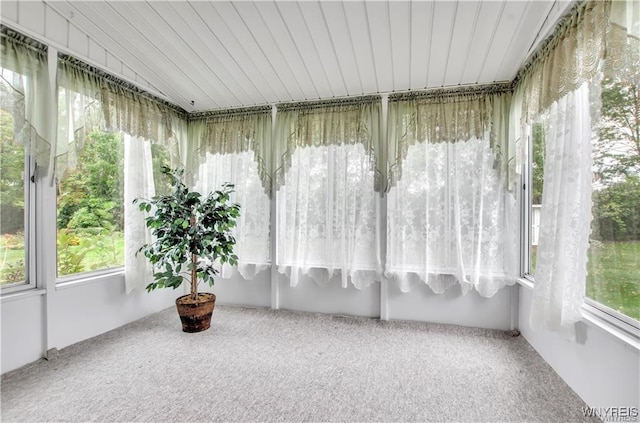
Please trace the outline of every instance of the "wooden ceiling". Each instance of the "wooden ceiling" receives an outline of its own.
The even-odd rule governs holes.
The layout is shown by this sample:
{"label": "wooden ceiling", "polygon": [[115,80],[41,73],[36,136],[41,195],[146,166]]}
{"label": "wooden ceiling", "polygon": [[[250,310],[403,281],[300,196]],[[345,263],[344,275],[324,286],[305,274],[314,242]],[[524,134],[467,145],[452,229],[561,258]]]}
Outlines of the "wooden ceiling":
{"label": "wooden ceiling", "polygon": [[550,33],[556,22],[571,5],[572,1],[495,1],[154,1],[3,1],[1,7],[2,22],[139,86],[189,111],[212,110],[287,102],[443,87],[510,81],[536,46]]}

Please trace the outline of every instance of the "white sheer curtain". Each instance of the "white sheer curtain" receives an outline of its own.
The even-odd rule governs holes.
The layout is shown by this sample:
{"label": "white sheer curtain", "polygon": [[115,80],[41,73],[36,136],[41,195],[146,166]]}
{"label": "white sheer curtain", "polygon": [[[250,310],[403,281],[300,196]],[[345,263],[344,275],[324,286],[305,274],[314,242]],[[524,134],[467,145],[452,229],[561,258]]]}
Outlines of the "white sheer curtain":
{"label": "white sheer curtain", "polygon": [[245,280],[253,279],[257,273],[269,267],[271,262],[270,252],[271,186],[271,148],[272,114],[270,106],[257,108],[222,112],[201,113],[189,122],[190,141],[189,166],[193,173],[195,189],[204,194],[220,189],[227,182],[233,184],[235,192],[231,195],[231,200],[241,205],[240,215],[232,232],[236,241],[234,252],[238,257],[237,268],[225,263],[221,270],[221,276],[228,279],[238,272]]}
{"label": "white sheer curtain", "polygon": [[279,189],[277,193],[277,263],[279,272],[289,275],[291,286],[297,286],[301,274],[308,275],[318,284],[327,284],[333,275],[340,273],[342,287],[347,287],[349,280],[358,289],[365,288],[380,278],[381,268],[379,253],[378,195],[374,189],[378,181],[375,162],[379,138],[379,100],[353,104],[339,104],[279,111],[276,143],[281,142],[280,156],[284,161],[279,169]]}
{"label": "white sheer curtain", "polygon": [[365,288],[378,279],[380,271],[378,254],[379,230],[377,217],[378,199],[373,189],[374,174],[369,165],[369,159],[361,144],[348,145],[335,145],[299,148],[294,153],[284,184],[278,192],[278,270],[290,277],[291,287],[298,284],[300,274],[307,274],[318,284],[326,284],[336,271],[340,272],[343,287],[347,287],[349,278],[356,288]]}
{"label": "white sheer curtain", "polygon": [[587,270],[586,266],[590,232],[592,180],[590,90],[586,82],[578,89],[566,95],[552,104],[548,111],[543,114],[540,121],[545,125],[545,145],[544,184],[543,188],[534,293],[530,321],[533,328],[538,329],[544,328],[563,333],[570,339],[575,337],[575,325],[582,317],[581,307],[584,301]]}
{"label": "white sheer curtain", "polygon": [[504,179],[494,167],[494,156],[487,138],[451,143],[421,143],[410,146],[403,167],[403,176],[389,192],[387,203],[387,276],[397,279],[401,292],[409,292],[416,284],[425,283],[436,293],[441,293],[459,282],[464,294],[474,287],[482,296],[491,297],[503,286],[514,283],[516,257],[513,218],[516,203],[513,195],[507,191]]}
{"label": "white sheer curtain", "polygon": [[403,293],[420,284],[425,283],[437,294],[459,283],[464,294],[473,288],[484,297],[493,296],[500,288],[514,283],[517,269],[517,218],[515,194],[510,188],[506,133],[507,129],[509,94],[478,91],[460,95],[396,98],[389,103],[389,144],[394,154],[389,155],[389,180],[391,184],[387,201],[387,243],[386,276],[395,280]]}
{"label": "white sheer curtain", "polygon": [[1,44],[0,57],[0,107],[12,114],[15,139],[24,146],[28,154],[36,159],[36,167],[37,177],[45,176],[51,169],[52,155],[55,150],[52,146],[52,140],[54,136],[51,132],[52,113],[50,112],[55,105],[51,82],[49,74],[46,47],[38,42],[2,25],[0,37]]}
{"label": "white sheer curtain", "polygon": [[124,189],[123,193],[125,286],[127,294],[137,288],[142,289],[150,282],[151,269],[143,255],[135,256],[136,251],[144,244],[150,241],[151,235],[145,224],[145,216],[132,201],[137,198],[149,199],[155,195],[161,164],[174,166],[182,162],[181,154],[185,149],[187,133],[186,120],[174,107],[140,92],[135,88],[70,56],[60,56],[58,63],[58,134],[55,152],[55,174],[60,179],[67,169],[72,169],[76,166],[77,156],[83,148],[86,136],[93,130],[112,131],[124,134]]}
{"label": "white sheer curtain", "polygon": [[[581,308],[584,303],[591,214],[592,172],[592,138],[598,135],[592,129],[592,123],[599,120],[600,79],[603,75],[610,78],[637,78],[639,63],[637,2],[615,1],[611,2],[587,1],[576,6],[554,35],[536,54],[534,59],[518,74],[514,107],[519,107],[520,121],[511,126],[513,137],[523,139],[526,126],[538,120],[545,125],[545,156],[543,189],[533,302],[530,317],[532,327],[560,332],[569,339],[575,338],[575,323],[581,319]],[[521,150],[516,157],[526,157]],[[520,142],[520,150],[526,143]]]}
{"label": "white sheer curtain", "polygon": [[[261,183],[259,175],[258,164],[254,159],[253,151],[240,151],[232,154],[213,154],[207,153],[204,162],[199,166],[195,189],[204,194],[220,189],[223,183],[229,182],[235,185],[235,191],[231,197],[231,201],[241,205],[240,216],[237,221],[233,233],[236,240],[234,252],[238,257],[237,270],[244,279],[253,279],[257,273],[269,267],[270,263],[270,200]],[[222,268],[221,277],[230,278],[235,272],[234,267],[226,263]]]}
{"label": "white sheer curtain", "polygon": [[58,67],[58,114],[57,137],[55,148],[55,176],[59,181],[68,169],[74,169],[77,164],[78,155],[83,148],[87,135],[96,130],[106,130],[103,115],[103,107],[100,98],[99,81],[90,75],[80,72],[74,67],[61,60]]}
{"label": "white sheer curtain", "polygon": [[143,254],[135,254],[143,244],[152,242],[151,233],[146,227],[144,214],[139,210],[138,205],[132,203],[136,199],[151,199],[155,194],[154,173],[151,146],[151,142],[143,139],[135,139],[129,135],[125,135],[124,141],[124,218],[125,222],[124,229],[125,259],[125,289],[128,294],[136,288],[144,289],[152,280],[152,266]]}

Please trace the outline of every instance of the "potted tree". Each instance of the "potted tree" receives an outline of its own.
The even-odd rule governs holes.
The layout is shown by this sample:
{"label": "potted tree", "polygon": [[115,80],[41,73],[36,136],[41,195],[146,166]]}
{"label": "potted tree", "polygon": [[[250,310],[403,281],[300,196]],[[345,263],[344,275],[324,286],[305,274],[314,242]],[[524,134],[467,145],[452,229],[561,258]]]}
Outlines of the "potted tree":
{"label": "potted tree", "polygon": [[215,263],[236,265],[237,257],[233,252],[235,240],[231,233],[240,212],[240,206],[230,202],[230,195],[233,191],[234,185],[224,184],[221,189],[210,193],[205,197],[197,192],[191,192],[183,182],[184,171],[163,166],[162,172],[169,180],[173,191],[167,195],[158,195],[149,200],[143,199],[133,200],[138,204],[141,211],[147,213],[146,226],[152,230],[153,241],[142,246],[138,251],[143,253],[153,266],[153,281],[146,286],[148,292],[161,288],[178,288],[187,280],[190,284],[190,294],[175,299],[184,332],[199,332],[209,328],[216,297],[211,293],[198,293],[199,280],[214,286],[214,278],[218,272],[214,267]]}

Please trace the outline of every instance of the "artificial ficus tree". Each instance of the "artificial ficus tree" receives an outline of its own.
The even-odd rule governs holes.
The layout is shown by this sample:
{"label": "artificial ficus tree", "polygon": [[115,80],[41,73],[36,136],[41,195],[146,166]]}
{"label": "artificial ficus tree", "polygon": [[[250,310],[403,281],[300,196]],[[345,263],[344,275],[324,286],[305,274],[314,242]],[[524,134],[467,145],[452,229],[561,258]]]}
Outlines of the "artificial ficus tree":
{"label": "artificial ficus tree", "polygon": [[231,202],[230,197],[234,187],[232,184],[224,184],[221,189],[204,196],[197,192],[189,190],[183,181],[184,170],[163,166],[162,173],[168,177],[172,188],[171,194],[154,196],[151,200],[135,199],[140,210],[149,214],[145,221],[147,227],[151,229],[153,241],[142,246],[138,251],[143,253],[153,266],[153,281],[146,286],[147,292],[159,288],[179,288],[185,280],[190,282],[191,300],[197,301],[198,293],[197,288],[199,280],[213,286],[218,270],[214,268],[215,263],[236,265],[238,258],[232,251],[236,241],[231,234],[240,212],[240,205]]}

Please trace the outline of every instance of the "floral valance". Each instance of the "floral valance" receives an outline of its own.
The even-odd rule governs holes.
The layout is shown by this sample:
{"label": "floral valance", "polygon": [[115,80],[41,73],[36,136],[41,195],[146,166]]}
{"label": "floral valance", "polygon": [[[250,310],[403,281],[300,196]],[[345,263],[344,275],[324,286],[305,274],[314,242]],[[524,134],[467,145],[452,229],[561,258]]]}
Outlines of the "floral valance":
{"label": "floral valance", "polygon": [[526,127],[534,118],[570,92],[574,91],[587,82],[595,82],[601,77],[613,79],[627,83],[640,81],[640,5],[636,0],[591,0],[578,3],[558,25],[554,33],[536,52],[518,74],[513,84],[515,89],[511,118],[510,138],[516,140],[516,170],[520,169],[525,157],[526,139]]}
{"label": "floral valance", "polygon": [[206,154],[231,154],[240,152],[251,151],[258,166],[259,175],[265,192],[270,196],[272,183],[271,176],[272,164],[271,145],[272,119],[272,108],[268,106],[248,109],[240,109],[217,112],[205,112],[190,115],[188,121],[190,137],[190,168],[195,168],[204,162]]}
{"label": "floral valance", "polygon": [[601,69],[601,60],[604,56],[611,1],[592,0],[581,3],[573,9],[569,15],[558,24],[553,36],[547,40],[517,75],[515,82],[516,89],[523,91],[523,103],[522,118],[527,121],[547,108],[554,102],[576,89],[585,82],[594,78]]}
{"label": "floral valance", "polygon": [[419,93],[396,94],[389,97],[388,115],[387,144],[387,191],[402,176],[402,163],[406,158],[409,146],[415,143],[427,142],[432,143],[467,141],[473,138],[481,139],[488,136],[496,158],[496,166],[502,167],[506,173],[510,162],[510,151],[514,148],[509,145],[507,133],[510,96],[510,86],[506,84],[500,84],[485,87],[450,90],[435,90]]}
{"label": "floral valance", "polygon": [[625,1],[612,1],[606,36],[606,43],[604,55],[604,76],[614,80],[631,82],[640,85],[640,2],[631,0]]}
{"label": "floral valance", "polygon": [[58,80],[59,85],[96,99],[100,100],[105,125],[108,130],[122,131],[134,137],[139,137],[163,143],[174,135],[172,123],[175,119],[186,119],[187,113],[182,109],[147,93],[126,82],[70,56],[60,54]]}
{"label": "floral valance", "polygon": [[275,167],[276,187],[280,187],[284,183],[286,172],[290,166],[292,154],[297,148],[315,146],[354,144],[362,144],[370,158],[371,169],[375,172],[375,191],[381,191],[384,187],[382,167],[381,168],[380,127],[381,99],[377,96],[356,98],[313,103],[313,102],[282,104],[277,106],[276,124],[274,145],[276,162]]}

